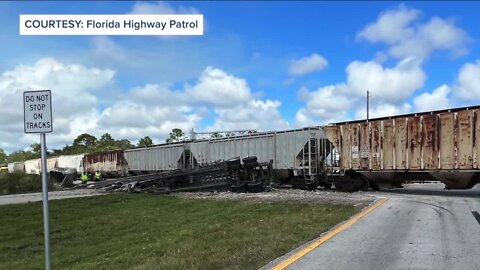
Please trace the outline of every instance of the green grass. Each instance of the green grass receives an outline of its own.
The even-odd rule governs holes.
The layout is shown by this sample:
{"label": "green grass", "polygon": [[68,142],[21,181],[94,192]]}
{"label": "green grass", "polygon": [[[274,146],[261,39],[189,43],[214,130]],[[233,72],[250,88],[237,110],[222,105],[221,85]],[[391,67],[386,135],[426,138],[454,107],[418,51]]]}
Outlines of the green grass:
{"label": "green grass", "polygon": [[[158,196],[143,194],[117,193],[103,196],[50,201],[50,217],[52,256],[53,269],[257,269],[273,259],[288,252],[297,246],[318,236],[323,232],[357,212],[354,206],[290,202],[224,201],[200,199],[189,199],[172,196]],[[21,205],[0,206],[0,269],[40,269],[44,267],[42,205],[38,202]]]}
{"label": "green grass", "polygon": [[[42,192],[42,185],[41,176],[32,174],[26,174],[22,172],[13,172],[15,173],[0,172],[0,195],[12,194],[32,192]],[[49,191],[56,190],[60,189],[49,181]]]}

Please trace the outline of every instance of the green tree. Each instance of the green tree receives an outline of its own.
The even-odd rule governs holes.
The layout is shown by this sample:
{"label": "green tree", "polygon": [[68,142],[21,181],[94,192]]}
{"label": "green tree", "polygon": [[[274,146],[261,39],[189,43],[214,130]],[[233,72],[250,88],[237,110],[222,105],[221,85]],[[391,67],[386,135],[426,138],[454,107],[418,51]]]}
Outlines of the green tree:
{"label": "green tree", "polygon": [[115,145],[116,149],[126,150],[127,149],[133,148],[135,146],[127,139],[121,139],[123,140],[119,140],[115,141]]}
{"label": "green tree", "polygon": [[149,136],[145,136],[145,137],[140,139],[137,145],[139,147],[148,147],[153,145],[153,141]]}
{"label": "green tree", "polygon": [[106,145],[110,145],[115,143],[115,141],[111,135],[112,134],[106,133],[101,136],[101,137],[98,141],[99,144]]}
{"label": "green tree", "polygon": [[0,164],[6,163],[7,161],[7,156],[3,149],[0,148]]}
{"label": "green tree", "polygon": [[96,145],[97,143],[97,139],[95,136],[85,133],[80,135],[74,140],[73,145],[74,146],[78,146],[91,147]]}
{"label": "green tree", "polygon": [[24,161],[26,160],[35,158],[35,155],[30,151],[19,150],[12,152],[8,157],[7,159],[9,163],[10,162]]}
{"label": "green tree", "polygon": [[165,141],[168,143],[176,142],[180,141],[180,140],[184,135],[183,131],[179,128],[175,128],[171,130],[173,131],[171,133],[170,131],[169,138]]}
{"label": "green tree", "polygon": [[34,143],[30,145],[31,150],[34,155],[40,157],[41,155],[41,144],[37,143]]}

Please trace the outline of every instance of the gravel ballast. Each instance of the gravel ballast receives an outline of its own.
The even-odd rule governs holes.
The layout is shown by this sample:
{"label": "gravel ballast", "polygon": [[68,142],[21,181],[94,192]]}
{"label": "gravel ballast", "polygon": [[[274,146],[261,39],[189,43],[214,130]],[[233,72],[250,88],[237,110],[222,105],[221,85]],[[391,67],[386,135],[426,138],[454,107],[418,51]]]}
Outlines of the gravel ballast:
{"label": "gravel ballast", "polygon": [[364,192],[348,193],[325,190],[310,191],[295,189],[285,189],[273,189],[270,191],[259,193],[235,193],[227,191],[219,192],[187,192],[175,193],[175,196],[178,196],[190,198],[221,199],[238,200],[253,200],[276,201],[288,201],[322,203],[347,204],[350,205],[362,206],[371,203],[376,198],[373,194]]}

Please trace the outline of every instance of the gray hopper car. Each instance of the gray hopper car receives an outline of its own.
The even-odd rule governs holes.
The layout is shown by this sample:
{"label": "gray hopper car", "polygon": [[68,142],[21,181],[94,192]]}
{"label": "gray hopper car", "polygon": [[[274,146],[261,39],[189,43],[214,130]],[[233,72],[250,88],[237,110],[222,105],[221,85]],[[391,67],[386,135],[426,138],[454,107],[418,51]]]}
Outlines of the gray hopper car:
{"label": "gray hopper car", "polygon": [[260,163],[272,161],[274,176],[278,179],[294,179],[294,186],[301,188],[314,189],[319,184],[325,186],[330,185],[324,181],[324,161],[331,148],[331,144],[325,139],[324,129],[317,127],[292,130],[260,133],[232,137],[195,141],[190,141],[174,144],[167,144],[151,147],[126,150],[124,153],[129,173],[138,174],[177,169],[187,169],[200,164],[207,164],[239,157],[242,159],[249,156],[256,156]]}
{"label": "gray hopper car", "polygon": [[130,174],[140,174],[151,173],[161,171],[166,171],[178,169],[187,169],[192,167],[189,162],[191,159],[184,143],[178,144],[167,144],[144,148],[129,149],[124,151],[124,156],[127,164],[128,170]]}
{"label": "gray hopper car", "polygon": [[331,141],[340,154],[340,169],[342,177],[336,178],[335,183],[336,188],[352,191],[366,188],[370,186],[376,187],[384,185],[397,186],[407,181],[420,180],[437,180],[443,182],[447,188],[458,189],[469,189],[480,181],[480,145],[478,141],[480,137],[480,107],[466,107],[454,109],[376,119],[333,124],[325,128],[327,138]]}

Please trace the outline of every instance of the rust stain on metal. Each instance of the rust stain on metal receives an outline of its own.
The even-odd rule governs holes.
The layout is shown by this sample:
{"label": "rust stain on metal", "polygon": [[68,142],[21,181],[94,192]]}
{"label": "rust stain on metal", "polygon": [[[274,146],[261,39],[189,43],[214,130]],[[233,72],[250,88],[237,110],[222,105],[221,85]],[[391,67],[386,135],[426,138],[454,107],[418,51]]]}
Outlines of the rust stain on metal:
{"label": "rust stain on metal", "polygon": [[347,123],[326,128],[327,137],[341,152],[341,166],[343,170],[423,170],[430,170],[473,169],[480,168],[480,122],[479,109],[471,110],[445,111],[429,114],[404,116],[390,119],[382,119],[366,122]]}
{"label": "rust stain on metal", "polygon": [[353,124],[350,126],[351,134],[351,169],[355,170],[360,169],[360,150],[359,135],[360,137],[359,130],[359,125],[357,124]]}
{"label": "rust stain on metal", "polygon": [[480,138],[480,110],[475,110],[474,119],[474,133],[475,155],[475,159],[474,168],[480,168],[480,142],[478,141]]}
{"label": "rust stain on metal", "polygon": [[422,132],[420,117],[416,116],[418,117],[413,117],[409,118],[408,130],[409,136],[409,168],[414,170],[421,169],[421,149],[422,141],[421,130]]}
{"label": "rust stain on metal", "polygon": [[382,156],[382,161],[383,169],[388,169],[386,170],[394,169],[394,163],[395,141],[393,123],[394,120],[384,120],[383,123],[383,133]]}
{"label": "rust stain on metal", "polygon": [[395,129],[394,136],[395,164],[395,169],[407,169],[407,155],[408,143],[407,122],[407,118],[399,118],[394,120],[395,122],[394,131]]}
{"label": "rust stain on metal", "polygon": [[371,143],[370,147],[371,151],[371,162],[370,162],[372,171],[373,170],[380,170],[381,168],[381,145],[382,143],[380,133],[380,129],[381,125],[380,121],[375,121],[370,123],[371,127]]}
{"label": "rust stain on metal", "polygon": [[366,170],[370,169],[369,168],[370,151],[369,138],[369,124],[370,123],[366,122],[360,124],[359,140],[360,144],[360,168]]}
{"label": "rust stain on metal", "polygon": [[88,154],[84,156],[84,169],[87,171],[93,172],[97,170],[101,172],[115,172],[119,175],[124,175],[126,172],[126,164],[124,156],[121,150],[111,151],[107,152],[97,153]]}
{"label": "rust stain on metal", "polygon": [[423,115],[422,132],[422,149],[423,153],[422,156],[423,160],[423,164],[422,169],[437,169],[438,165],[438,156],[436,144],[437,136],[436,131],[437,133],[437,115]]}
{"label": "rust stain on metal", "polygon": [[472,120],[472,116],[471,118],[472,111],[458,111],[458,123],[457,121],[458,129],[458,168],[463,169],[472,168],[473,164],[473,151]]}
{"label": "rust stain on metal", "polygon": [[453,169],[455,166],[455,139],[454,130],[455,132],[454,125],[454,113],[446,113],[439,116],[440,136],[439,144],[440,160],[440,168],[447,169]]}

